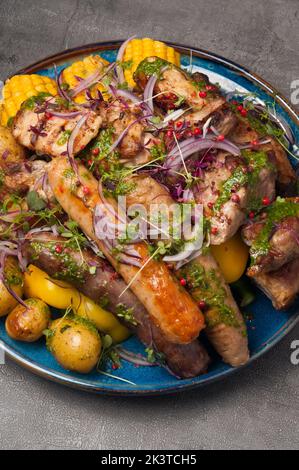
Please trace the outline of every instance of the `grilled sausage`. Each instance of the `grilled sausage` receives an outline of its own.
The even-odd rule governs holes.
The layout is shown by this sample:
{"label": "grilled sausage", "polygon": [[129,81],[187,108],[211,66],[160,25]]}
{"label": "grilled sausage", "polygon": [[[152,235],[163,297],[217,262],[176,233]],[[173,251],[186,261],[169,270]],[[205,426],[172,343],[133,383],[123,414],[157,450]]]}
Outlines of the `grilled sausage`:
{"label": "grilled sausage", "polygon": [[[127,290],[120,302],[119,295],[126,287],[125,283],[108,262],[87,249],[83,249],[81,253],[75,250],[67,249],[67,256],[60,256],[50,247],[65,240],[61,237],[55,236],[50,233],[37,233],[23,243],[22,250],[23,254],[30,262],[46,272],[52,277],[70,282],[81,292],[99,304],[103,299],[107,300],[107,308],[116,315],[120,303],[127,309],[132,309],[136,325],[124,320],[127,327],[148,347],[152,347],[164,356],[165,362],[171,371],[179,377],[190,378],[206,372],[210,360],[208,354],[200,342],[196,340],[187,345],[183,345],[171,343],[167,340],[160,329],[152,323],[146,310],[131,290]],[[91,274],[88,268],[90,266],[95,267],[95,273]],[[82,255],[84,260],[82,264]]]}
{"label": "grilled sausage", "polygon": [[[48,171],[49,182],[56,199],[72,219],[76,221],[88,237],[95,241],[106,257],[124,279],[147,310],[155,325],[159,327],[170,342],[182,344],[190,343],[197,337],[204,326],[204,318],[196,304],[189,295],[172,276],[164,263],[149,258],[147,245],[143,242],[132,245],[139,254],[143,269],[139,272],[135,266],[119,263],[112,254],[103,240],[99,240],[95,234],[93,222],[93,212],[98,203],[103,208],[103,202],[98,193],[98,182],[83,165],[78,165],[78,170],[81,186],[74,187],[74,178],[65,178],[65,170],[70,168],[67,158],[60,157],[53,160]],[[115,218],[109,218],[115,223]],[[113,204],[115,201],[107,201]]]}

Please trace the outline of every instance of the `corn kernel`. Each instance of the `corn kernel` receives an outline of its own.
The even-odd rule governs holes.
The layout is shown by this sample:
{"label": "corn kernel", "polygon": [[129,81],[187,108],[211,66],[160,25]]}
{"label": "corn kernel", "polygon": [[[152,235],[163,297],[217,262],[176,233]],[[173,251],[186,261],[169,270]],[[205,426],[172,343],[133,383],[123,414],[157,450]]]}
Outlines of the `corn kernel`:
{"label": "corn kernel", "polygon": [[7,121],[12,117],[14,117],[24,101],[28,98],[42,92],[49,92],[54,95],[57,93],[56,85],[54,80],[48,77],[35,74],[30,75],[17,75],[7,80],[4,86],[2,94],[3,98],[3,102],[0,111],[0,120],[2,125],[7,125]]}
{"label": "corn kernel", "polygon": [[160,41],[155,41],[150,38],[145,38],[141,39],[134,39],[129,42],[125,50],[123,58],[124,61],[128,61],[132,60],[132,66],[124,71],[125,78],[127,82],[130,87],[134,87],[135,83],[133,78],[133,74],[136,69],[141,61],[147,57],[152,56],[157,56],[166,60],[179,66],[180,64],[180,54],[171,47]]}

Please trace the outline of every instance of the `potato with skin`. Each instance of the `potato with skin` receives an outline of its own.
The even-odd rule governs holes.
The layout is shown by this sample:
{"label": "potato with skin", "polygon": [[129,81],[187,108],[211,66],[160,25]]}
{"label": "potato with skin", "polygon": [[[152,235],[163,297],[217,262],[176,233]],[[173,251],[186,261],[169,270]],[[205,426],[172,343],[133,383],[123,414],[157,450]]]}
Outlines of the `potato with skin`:
{"label": "potato with skin", "polygon": [[36,341],[43,336],[44,330],[48,327],[50,320],[50,309],[44,302],[39,299],[27,299],[25,302],[28,308],[22,305],[19,305],[13,309],[7,317],[5,325],[8,335],[13,339],[18,341],[31,342]]}
{"label": "potato with skin", "polygon": [[[22,297],[23,293],[23,275],[21,271],[15,258],[10,256],[6,258],[4,271],[4,275],[6,283],[14,290],[19,297]],[[0,317],[7,315],[12,309],[18,305],[17,301],[8,291],[4,284],[0,280]]]}
{"label": "potato with skin", "polygon": [[26,156],[26,149],[19,144],[17,142],[12,134],[10,129],[4,126],[0,126],[0,166],[2,162],[5,166],[7,163],[15,163],[20,162],[24,160]]}
{"label": "potato with skin", "polygon": [[95,327],[91,322],[76,315],[70,315],[56,320],[51,323],[47,337],[47,346],[49,350],[54,356],[57,361],[63,368],[85,374],[90,372],[94,368],[98,362],[102,348],[100,336]]}

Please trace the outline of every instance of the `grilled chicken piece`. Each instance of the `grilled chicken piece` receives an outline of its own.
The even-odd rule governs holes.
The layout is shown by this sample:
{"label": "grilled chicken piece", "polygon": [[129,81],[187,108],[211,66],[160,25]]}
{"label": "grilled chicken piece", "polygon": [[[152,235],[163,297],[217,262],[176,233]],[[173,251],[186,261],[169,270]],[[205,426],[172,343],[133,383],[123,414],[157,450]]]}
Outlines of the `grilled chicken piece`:
{"label": "grilled chicken piece", "polygon": [[[64,108],[56,98],[52,98],[45,103],[42,109],[39,104],[33,109],[28,109],[25,104],[18,112],[14,120],[12,131],[13,135],[19,143],[41,155],[43,154],[55,157],[63,155],[67,152],[67,144],[70,135],[82,117],[85,112],[87,119],[80,128],[74,142],[73,152],[76,154],[86,146],[97,134],[102,124],[102,118],[99,113],[91,110],[86,110],[82,111],[82,108],[73,107],[71,111]],[[54,106],[55,112],[70,114],[72,112],[81,111],[81,114],[67,118],[54,116],[50,114]]]}
{"label": "grilled chicken piece", "polygon": [[[168,62],[156,57],[148,57],[140,63],[134,75],[134,79],[139,87],[144,90],[147,82],[151,75],[155,74],[159,74],[159,78],[156,83],[154,89],[154,95],[158,95],[154,100],[157,105],[166,111],[179,107],[183,104],[188,108],[191,107],[192,111],[187,117],[194,122],[200,122],[204,121],[213,113],[219,110],[225,103],[225,99],[219,93],[217,87],[210,85],[207,77],[200,74],[193,78],[181,69]],[[203,90],[207,95],[203,97],[199,96],[200,88],[198,84],[199,80],[203,81]],[[206,86],[211,87],[211,89],[207,89]],[[182,102],[179,104],[175,103]]]}
{"label": "grilled chicken piece", "polygon": [[129,101],[127,102],[115,100],[106,107],[101,109],[101,113],[103,120],[105,126],[113,126],[114,131],[113,140],[116,141],[123,131],[129,126],[128,131],[121,141],[117,148],[119,150],[122,159],[130,159],[134,157],[144,149],[144,131],[146,126],[146,122],[142,120],[142,112],[140,108],[132,105]]}
{"label": "grilled chicken piece", "polygon": [[[47,272],[49,276],[62,280],[68,281],[84,294],[95,301],[100,303],[103,298],[108,299],[107,309],[116,315],[121,305],[128,309],[132,309],[136,325],[123,320],[127,327],[147,346],[162,354],[166,364],[174,374],[182,378],[190,378],[206,372],[210,360],[208,354],[202,345],[197,340],[187,345],[174,344],[167,341],[161,330],[151,322],[146,310],[131,290],[127,290],[120,300],[119,295],[124,291],[126,284],[107,261],[99,257],[87,249],[82,249],[81,252],[67,248],[67,259],[65,253],[60,256],[51,248],[54,244],[64,242],[63,238],[55,236],[50,233],[38,233],[27,239],[22,246],[23,253],[29,262]],[[91,274],[89,269],[90,264],[96,268],[95,274]],[[68,265],[69,260],[76,269],[71,272]]]}
{"label": "grilled chicken piece", "polygon": [[246,161],[240,157],[236,157],[224,152],[218,152],[211,164],[206,168],[201,179],[197,185],[195,192],[195,196],[196,202],[203,205],[206,217],[210,220],[211,228],[211,244],[216,245],[220,244],[232,237],[235,234],[246,218],[246,214],[251,211],[250,206],[260,200],[265,196],[272,200],[275,194],[275,172],[266,153],[263,158],[259,157],[253,152]]}
{"label": "grilled chicken piece", "polygon": [[[165,263],[150,259],[147,245],[141,242],[130,245],[140,255],[140,263],[143,267],[142,271],[130,264],[127,265],[118,261],[109,248],[106,242],[95,235],[93,220],[93,212],[98,204],[102,208],[111,222],[115,224],[117,220],[103,207],[103,202],[98,193],[98,183],[83,165],[78,165],[78,169],[81,183],[89,190],[87,195],[79,187],[75,193],[74,191],[72,178],[65,178],[64,174],[69,165],[67,159],[61,157],[52,161],[48,174],[51,187],[57,200],[70,218],[76,221],[87,236],[94,240],[110,262],[123,278],[147,310],[153,323],[160,328],[167,339],[171,342],[178,344],[187,344],[197,338],[204,325],[203,315],[196,304],[189,295],[170,274]],[[114,207],[115,202],[110,198],[106,200]]]}
{"label": "grilled chicken piece", "polygon": [[299,292],[299,278],[298,274],[299,270],[299,257],[285,264],[276,271],[261,273],[256,275],[252,278],[260,289],[267,295],[272,302],[274,308],[280,310],[286,309],[292,305],[296,298]]}
{"label": "grilled chicken piece", "polygon": [[[203,312],[207,326],[205,332],[208,338],[218,353],[222,356],[223,360],[233,366],[239,366],[247,362],[249,356],[245,322],[232,295],[229,287],[224,280],[219,267],[210,253],[200,256],[176,272],[178,279],[187,279],[187,288],[196,301],[206,300],[207,307]],[[161,185],[151,177],[143,175],[139,175],[131,179],[136,182],[134,190],[127,195],[127,206],[139,203],[143,205],[146,209],[148,213],[154,204],[163,205],[172,214],[174,201],[165,187]],[[214,304],[208,304],[214,300]],[[214,299],[218,299],[216,303]]]}
{"label": "grilled chicken piece", "polygon": [[230,140],[239,145],[248,144],[253,141],[258,141],[259,139],[271,141],[269,143],[259,146],[258,149],[268,152],[272,152],[275,158],[277,170],[277,184],[279,193],[288,196],[296,195],[296,188],[297,178],[294,170],[283,147],[274,138],[264,135],[260,135],[256,130],[252,129],[248,120],[244,118],[242,120],[238,117],[238,123],[229,136]]}
{"label": "grilled chicken piece", "polygon": [[243,228],[242,233],[244,241],[250,246],[251,265],[247,272],[249,276],[253,277],[260,273],[266,273],[270,271],[276,271],[291,260],[299,257],[299,198],[295,198],[291,200],[284,200],[280,198],[258,216],[255,222],[248,224]]}

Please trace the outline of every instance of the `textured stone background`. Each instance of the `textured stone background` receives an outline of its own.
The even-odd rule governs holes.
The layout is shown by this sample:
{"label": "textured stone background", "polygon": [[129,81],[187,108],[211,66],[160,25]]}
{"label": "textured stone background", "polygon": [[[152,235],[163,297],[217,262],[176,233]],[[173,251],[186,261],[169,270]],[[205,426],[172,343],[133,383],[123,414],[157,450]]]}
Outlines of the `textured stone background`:
{"label": "textured stone background", "polygon": [[[298,326],[282,343],[255,364],[226,381],[205,389],[174,396],[157,398],[127,399],[98,397],[67,389],[40,379],[9,362],[0,368],[0,447],[14,449],[128,449],[194,449],[299,448],[299,392],[298,367],[292,366],[289,361],[291,340],[299,338]],[[289,97],[291,81],[299,78],[298,22],[299,0],[215,0],[211,1],[193,0],[133,0],[129,1],[115,0],[82,1],[66,0],[0,0],[0,77],[4,78],[18,69],[45,56],[66,48],[102,40],[125,38],[133,34],[146,35],[201,47],[223,55],[246,66],[261,75]]]}

